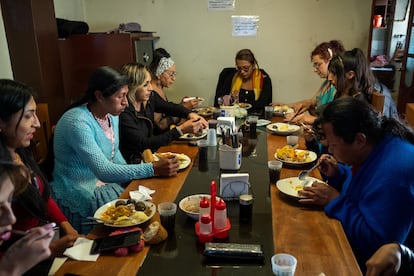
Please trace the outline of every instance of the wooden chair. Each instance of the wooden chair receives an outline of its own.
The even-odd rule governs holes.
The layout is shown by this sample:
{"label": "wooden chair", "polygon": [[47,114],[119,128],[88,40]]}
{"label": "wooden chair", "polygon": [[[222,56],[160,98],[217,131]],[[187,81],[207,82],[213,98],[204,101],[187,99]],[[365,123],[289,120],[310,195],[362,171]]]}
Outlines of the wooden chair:
{"label": "wooden chair", "polygon": [[384,108],[385,95],[381,94],[380,92],[374,91],[372,94],[371,104],[373,105],[376,110],[377,110],[382,114],[383,114]]}
{"label": "wooden chair", "polygon": [[38,164],[42,164],[46,159],[48,154],[49,142],[52,134],[48,109],[48,104],[44,103],[37,104],[37,109],[36,113],[38,118],[40,122],[40,127],[34,135],[31,146],[32,150],[35,160]]}
{"label": "wooden chair", "polygon": [[405,119],[408,124],[409,125],[414,128],[414,103],[407,103],[406,106],[405,115]]}

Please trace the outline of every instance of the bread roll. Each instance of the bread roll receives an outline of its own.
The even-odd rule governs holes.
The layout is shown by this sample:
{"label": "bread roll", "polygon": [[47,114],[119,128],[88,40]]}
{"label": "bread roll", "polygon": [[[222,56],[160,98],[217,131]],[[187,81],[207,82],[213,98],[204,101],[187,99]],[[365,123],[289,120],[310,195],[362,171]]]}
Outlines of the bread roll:
{"label": "bread roll", "polygon": [[143,234],[143,238],[146,244],[157,244],[166,239],[167,239],[168,235],[167,231],[165,229],[158,221],[153,221],[144,232]]}
{"label": "bread roll", "polygon": [[144,162],[147,163],[149,163],[154,162],[154,158],[151,150],[149,149],[145,149],[142,154]]}

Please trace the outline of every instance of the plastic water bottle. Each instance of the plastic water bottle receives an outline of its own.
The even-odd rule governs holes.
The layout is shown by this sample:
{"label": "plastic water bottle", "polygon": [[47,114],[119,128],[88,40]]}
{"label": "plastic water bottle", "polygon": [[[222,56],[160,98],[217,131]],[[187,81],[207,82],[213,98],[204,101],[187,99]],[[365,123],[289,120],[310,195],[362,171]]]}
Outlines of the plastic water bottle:
{"label": "plastic water bottle", "polygon": [[207,134],[207,142],[208,146],[216,146],[217,144],[217,133],[216,129],[217,125],[217,120],[209,120],[208,122],[209,126]]}
{"label": "plastic water bottle", "polygon": [[225,228],[227,223],[227,213],[226,204],[221,198],[220,201],[217,202],[215,207],[214,220],[214,228],[219,230]]}

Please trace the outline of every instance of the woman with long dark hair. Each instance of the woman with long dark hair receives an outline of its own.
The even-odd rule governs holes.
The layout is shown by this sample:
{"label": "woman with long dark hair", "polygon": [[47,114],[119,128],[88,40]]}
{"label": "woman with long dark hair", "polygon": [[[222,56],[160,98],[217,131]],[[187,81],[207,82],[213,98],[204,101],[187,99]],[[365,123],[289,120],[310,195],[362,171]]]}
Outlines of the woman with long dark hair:
{"label": "woman with long dark hair", "polygon": [[26,167],[30,172],[30,182],[22,193],[15,196],[12,206],[17,219],[12,228],[26,231],[34,227],[54,222],[60,227],[62,237],[52,242],[50,245],[53,256],[61,255],[66,248],[72,246],[78,236],[78,232],[73,228],[54,201],[50,196],[51,187],[36,163],[29,147],[36,129],[40,127],[39,121],[36,115],[36,104],[33,90],[24,84],[11,80],[1,79],[0,84],[0,159],[14,162]]}
{"label": "woman with long dark hair", "polygon": [[153,163],[127,165],[119,149],[119,115],[127,106],[128,78],[124,75],[109,67],[99,67],[91,76],[88,84],[88,88],[82,99],[72,105],[64,114],[58,122],[54,134],[54,146],[55,164],[53,174],[53,197],[74,227],[82,233],[86,233],[92,228],[83,224],[87,221],[86,217],[93,216],[95,211],[101,206],[109,201],[117,199],[124,190],[124,184],[134,179],[148,178],[155,175],[166,176],[171,176],[176,174],[178,170],[178,161],[176,157],[169,159],[162,159]]}

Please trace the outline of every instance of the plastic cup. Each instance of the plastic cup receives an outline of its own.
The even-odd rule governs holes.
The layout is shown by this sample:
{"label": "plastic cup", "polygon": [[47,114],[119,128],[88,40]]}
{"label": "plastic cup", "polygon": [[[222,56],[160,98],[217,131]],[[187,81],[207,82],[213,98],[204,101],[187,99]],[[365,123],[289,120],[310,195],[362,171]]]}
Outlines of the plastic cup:
{"label": "plastic cup", "polygon": [[249,125],[250,137],[250,138],[255,139],[257,137],[256,130],[257,126],[258,116],[248,116],[247,119],[247,124]]}
{"label": "plastic cup", "polygon": [[172,202],[165,202],[158,204],[158,211],[160,215],[160,219],[162,226],[166,229],[168,233],[174,232],[175,224],[175,219],[177,207],[176,203]]}
{"label": "plastic cup", "polygon": [[299,137],[296,135],[290,135],[286,137],[287,144],[293,147],[297,145],[298,143]]}
{"label": "plastic cup", "polygon": [[280,254],[273,255],[271,259],[272,269],[274,275],[279,276],[292,276],[294,275],[297,263],[297,259],[292,255],[284,253],[280,253]]}
{"label": "plastic cup", "polygon": [[280,178],[280,174],[282,167],[283,163],[281,161],[275,160],[270,160],[272,161],[268,161],[268,167],[269,177],[270,183],[276,183]]}
{"label": "plastic cup", "polygon": [[208,141],[206,140],[198,140],[197,143],[198,148],[199,152],[199,160],[201,161],[205,161],[207,160],[208,150]]}
{"label": "plastic cup", "polygon": [[273,106],[265,106],[265,119],[268,120],[272,120],[274,110]]}

